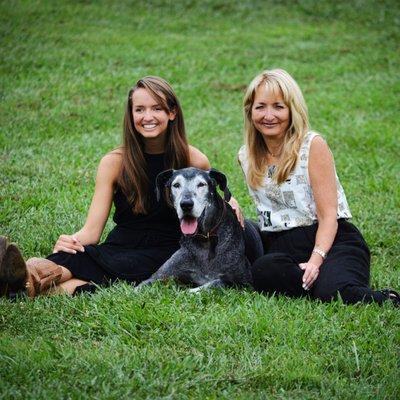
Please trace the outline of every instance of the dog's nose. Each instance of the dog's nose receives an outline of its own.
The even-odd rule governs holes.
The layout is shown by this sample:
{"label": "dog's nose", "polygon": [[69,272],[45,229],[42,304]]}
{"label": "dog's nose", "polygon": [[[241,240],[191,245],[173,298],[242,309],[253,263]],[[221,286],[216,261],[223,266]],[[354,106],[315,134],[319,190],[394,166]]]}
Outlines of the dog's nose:
{"label": "dog's nose", "polygon": [[193,209],[194,203],[192,199],[188,198],[184,199],[182,199],[180,203],[180,206],[182,210],[188,212],[186,211],[191,211]]}

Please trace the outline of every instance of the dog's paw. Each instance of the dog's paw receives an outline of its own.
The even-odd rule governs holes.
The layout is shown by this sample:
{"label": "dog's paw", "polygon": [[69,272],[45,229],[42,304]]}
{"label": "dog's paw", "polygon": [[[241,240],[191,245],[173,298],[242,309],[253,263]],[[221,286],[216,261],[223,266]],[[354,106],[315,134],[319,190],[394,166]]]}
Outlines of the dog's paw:
{"label": "dog's paw", "polygon": [[188,289],[188,292],[194,294],[200,294],[203,289],[200,285],[199,287],[195,287],[195,288]]}
{"label": "dog's paw", "polygon": [[134,293],[138,293],[138,292],[142,291],[142,290],[145,285],[142,283],[138,284],[138,285],[133,287],[133,291]]}

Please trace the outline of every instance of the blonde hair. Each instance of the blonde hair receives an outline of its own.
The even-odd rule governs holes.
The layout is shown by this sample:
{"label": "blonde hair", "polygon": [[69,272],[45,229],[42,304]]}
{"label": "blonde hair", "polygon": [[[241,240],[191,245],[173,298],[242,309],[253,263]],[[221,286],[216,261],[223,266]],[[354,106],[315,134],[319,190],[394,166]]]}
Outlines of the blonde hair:
{"label": "blonde hair", "polygon": [[271,90],[273,94],[281,93],[284,102],[289,108],[289,126],[284,137],[281,161],[274,174],[274,178],[278,184],[285,181],[290,173],[295,167],[298,158],[299,150],[305,136],[309,129],[308,113],[306,104],[300,88],[294,79],[284,69],[275,69],[264,71],[253,79],[249,85],[245,94],[243,103],[244,114],[245,143],[247,148],[249,168],[248,171],[248,184],[253,188],[261,187],[267,166],[266,157],[268,149],[262,135],[254,126],[252,120],[252,108],[257,88],[262,84],[266,85],[267,90]]}

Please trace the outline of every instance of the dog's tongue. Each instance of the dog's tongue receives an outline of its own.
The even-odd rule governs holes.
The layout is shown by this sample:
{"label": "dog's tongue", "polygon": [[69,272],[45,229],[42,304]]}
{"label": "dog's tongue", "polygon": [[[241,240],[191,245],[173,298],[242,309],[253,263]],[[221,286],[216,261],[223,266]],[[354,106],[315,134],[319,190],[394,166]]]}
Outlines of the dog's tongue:
{"label": "dog's tongue", "polygon": [[185,218],[183,219],[182,219],[180,227],[183,234],[188,235],[194,234],[196,232],[198,224],[197,223],[197,219],[193,218]]}

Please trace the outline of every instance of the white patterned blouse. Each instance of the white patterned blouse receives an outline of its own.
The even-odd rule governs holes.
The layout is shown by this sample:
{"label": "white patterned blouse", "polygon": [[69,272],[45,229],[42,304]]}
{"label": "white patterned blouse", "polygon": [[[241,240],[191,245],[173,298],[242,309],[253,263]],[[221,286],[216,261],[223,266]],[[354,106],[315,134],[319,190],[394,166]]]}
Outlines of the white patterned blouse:
{"label": "white patterned blouse", "polygon": [[[301,146],[297,163],[294,169],[290,174],[287,180],[281,184],[276,184],[272,178],[275,166],[269,166],[262,186],[257,189],[253,189],[248,185],[249,192],[255,203],[257,208],[259,226],[262,231],[269,231],[273,232],[287,230],[301,226],[308,226],[317,222],[316,206],[310,182],[308,170],[308,164],[311,141],[320,134],[313,132],[308,132]],[[335,171],[337,185],[338,203],[337,218],[343,218],[347,219],[352,217],[350,211],[345,194]],[[241,146],[238,154],[239,160],[247,181],[248,167],[247,151],[245,146]]]}

